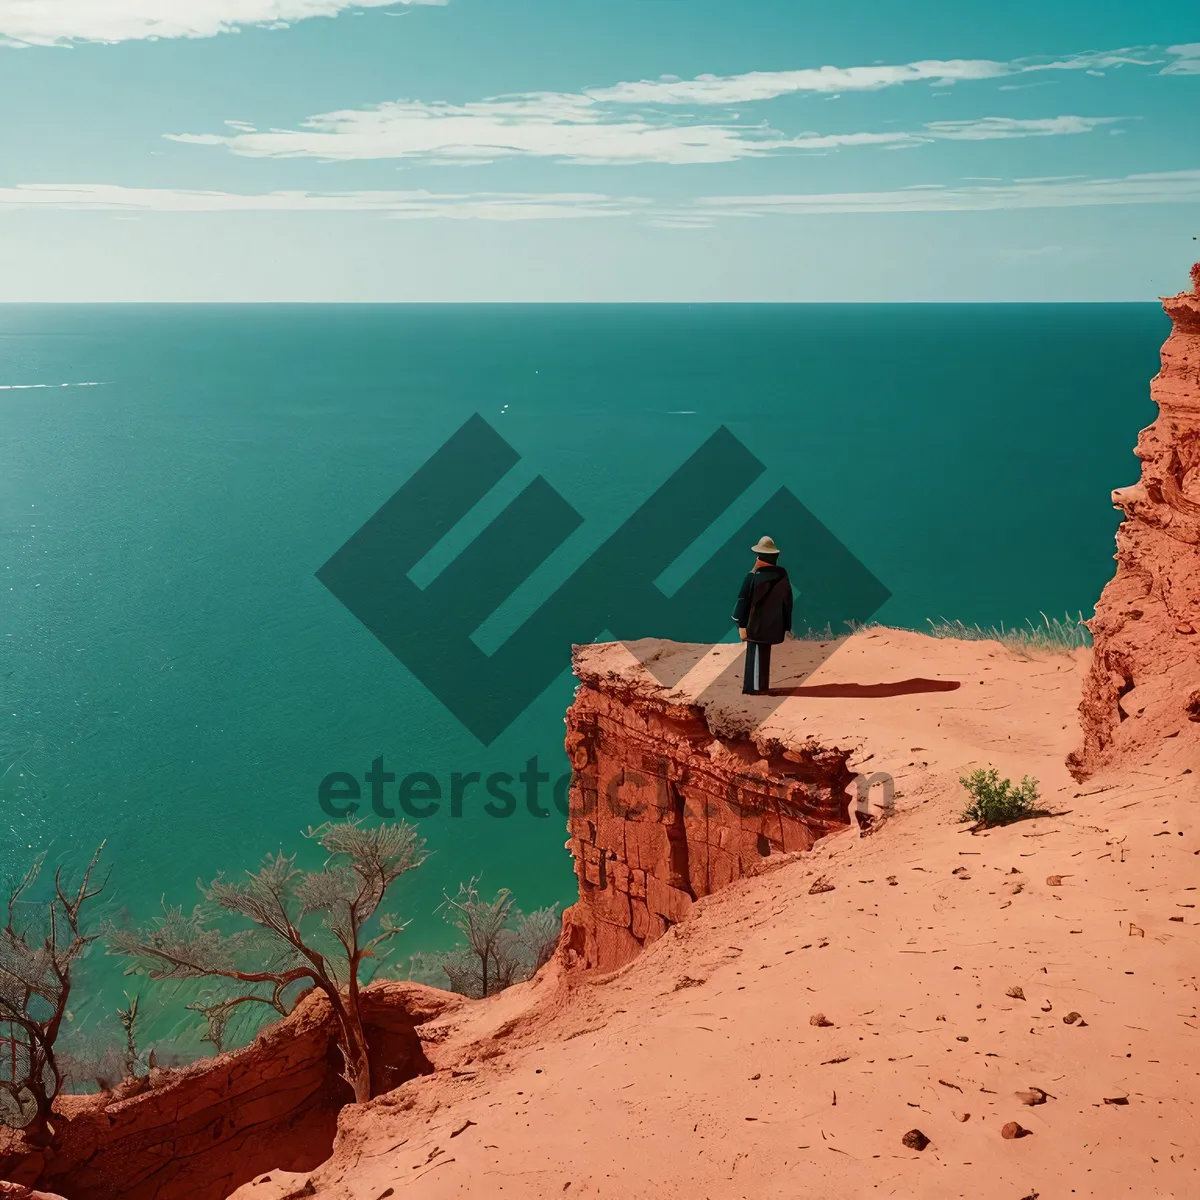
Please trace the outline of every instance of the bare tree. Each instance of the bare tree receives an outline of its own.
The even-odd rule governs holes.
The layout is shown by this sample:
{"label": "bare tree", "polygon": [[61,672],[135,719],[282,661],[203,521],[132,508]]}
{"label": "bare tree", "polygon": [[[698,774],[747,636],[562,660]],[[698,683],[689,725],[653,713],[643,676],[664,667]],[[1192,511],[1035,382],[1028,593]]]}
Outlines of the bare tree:
{"label": "bare tree", "polygon": [[35,1140],[45,1140],[52,1134],[52,1105],[65,1079],[54,1049],[72,994],[72,969],[98,935],[86,933],[83,924],[83,907],[103,890],[104,882],[92,887],[91,879],[104,844],[96,850],[77,887],[67,883],[61,867],[55,873],[53,895],[40,902],[29,897],[41,874],[46,855],[39,855],[23,878],[9,888],[6,925],[0,932],[0,1026],[8,1029],[0,1039],[0,1123],[26,1128]]}
{"label": "bare tree", "polygon": [[485,901],[478,893],[478,877],[473,877],[469,883],[461,884],[456,897],[446,894],[443,906],[447,920],[462,934],[466,942],[466,955],[451,956],[447,971],[455,990],[464,994],[485,997],[500,989],[499,979],[501,975],[510,973],[512,931],[507,927],[514,901],[509,889],[500,889],[492,901]]}
{"label": "bare tree", "polygon": [[57,1056],[64,1078],[63,1092],[112,1091],[123,1083],[147,1081],[154,1067],[180,1066],[195,1059],[196,1053],[185,1053],[171,1042],[143,1043],[142,1034],[148,1023],[160,1022],[169,1015],[172,1025],[177,1015],[178,997],[172,996],[163,1002],[162,995],[169,988],[126,995],[126,1004],[101,1013],[85,1024],[77,1020],[70,1024],[59,1038]]}
{"label": "bare tree", "polygon": [[[141,930],[108,930],[111,951],[137,959],[154,979],[220,979],[244,986],[194,1004],[209,1021],[209,1040],[221,1047],[229,1018],[244,1005],[265,1005],[284,1015],[302,986],[313,986],[325,993],[336,1017],[347,1079],[359,1104],[372,1098],[368,1052],[360,1011],[360,967],[406,926],[378,912],[389,886],[424,860],[424,843],[406,823],[366,827],[351,819],[306,832],[329,853],[323,869],[310,873],[295,867],[295,856],[270,855],[239,884],[218,877],[208,888],[199,885],[206,901],[186,917],[180,909],[169,909],[151,926]],[[230,916],[243,918],[251,927],[227,932],[217,924]],[[377,933],[364,937],[366,927],[378,914]]]}
{"label": "bare tree", "polygon": [[126,993],[127,1007],[118,1009],[118,1016],[124,1036],[124,1042],[122,1062],[124,1077],[128,1078],[136,1075],[139,1063],[139,1058],[136,1040],[136,1028],[139,1014],[140,994],[131,998]]}
{"label": "bare tree", "polygon": [[556,949],[562,932],[562,919],[556,904],[527,914],[518,914],[515,928],[517,940],[529,962],[529,975],[534,974],[551,959]]}
{"label": "bare tree", "polygon": [[[557,943],[561,925],[556,905],[525,916],[516,908],[509,889],[501,889],[491,902],[480,897],[477,877],[462,885],[454,898],[447,894],[442,906],[447,920],[462,934],[466,943],[441,958],[441,966],[450,982],[451,990],[477,999],[492,995],[534,974],[550,957]],[[425,971],[428,965],[423,961],[415,968]]]}

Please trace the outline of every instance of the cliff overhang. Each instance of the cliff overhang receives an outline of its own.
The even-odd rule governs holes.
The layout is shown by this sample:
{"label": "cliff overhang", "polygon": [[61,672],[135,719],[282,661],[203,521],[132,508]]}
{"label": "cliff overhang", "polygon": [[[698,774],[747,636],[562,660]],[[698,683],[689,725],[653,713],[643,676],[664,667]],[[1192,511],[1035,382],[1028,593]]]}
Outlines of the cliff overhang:
{"label": "cliff overhang", "polygon": [[[861,774],[850,765],[859,747],[853,740],[841,745],[772,728],[766,718],[779,703],[771,698],[725,696],[714,689],[704,669],[669,686],[658,680],[673,677],[671,655],[688,664],[704,657],[693,645],[648,641],[574,647],[573,666],[580,683],[567,715],[566,747],[573,769],[568,825],[579,890],[579,902],[565,913],[562,951],[565,966],[607,971],[624,966],[684,918],[694,903],[759,870],[766,858],[809,850],[820,838],[850,826]],[[711,656],[719,666],[738,647],[718,647]]]}

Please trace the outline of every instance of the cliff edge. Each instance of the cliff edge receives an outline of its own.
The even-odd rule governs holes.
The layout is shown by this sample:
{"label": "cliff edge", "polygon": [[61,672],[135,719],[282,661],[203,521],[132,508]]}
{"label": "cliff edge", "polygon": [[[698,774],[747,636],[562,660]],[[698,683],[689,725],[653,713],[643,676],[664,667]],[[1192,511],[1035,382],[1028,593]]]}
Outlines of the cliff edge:
{"label": "cliff edge", "polygon": [[1113,492],[1113,502],[1125,515],[1117,536],[1117,573],[1104,589],[1090,625],[1094,636],[1094,656],[1080,709],[1085,741],[1070,757],[1071,769],[1079,780],[1113,764],[1136,765],[1154,757],[1188,765],[1200,761],[1200,263],[1192,268],[1193,290],[1163,300],[1173,330],[1161,351],[1161,370],[1151,384],[1151,394],[1160,409],[1157,419],[1139,435],[1136,453],[1142,464],[1139,482]]}

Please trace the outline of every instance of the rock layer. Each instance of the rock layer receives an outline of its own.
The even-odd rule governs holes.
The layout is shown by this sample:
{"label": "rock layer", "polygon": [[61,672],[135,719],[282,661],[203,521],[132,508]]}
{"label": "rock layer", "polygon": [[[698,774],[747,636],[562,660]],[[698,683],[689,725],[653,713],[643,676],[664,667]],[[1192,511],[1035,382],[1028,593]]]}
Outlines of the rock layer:
{"label": "rock layer", "polygon": [[581,684],[568,711],[566,746],[573,768],[568,826],[579,886],[579,902],[565,913],[563,951],[567,965],[609,971],[628,963],[685,916],[694,902],[751,873],[770,855],[810,849],[819,837],[846,826],[853,773],[847,764],[852,752],[810,742],[796,746],[754,736],[753,730],[715,733],[703,708],[658,685],[647,672],[636,678],[605,673],[603,664],[613,647],[576,647],[573,664]]}
{"label": "rock layer", "polygon": [[[310,993],[287,1018],[264,1031],[250,1046],[176,1070],[155,1070],[147,1080],[131,1081],[114,1093],[62,1098],[56,1107],[62,1113],[51,1154],[14,1143],[0,1146],[0,1178],[86,1200],[221,1200],[243,1183],[267,1169],[312,1170],[331,1154],[340,1109],[354,1098],[342,1077],[331,1009],[322,995]],[[382,1093],[431,1070],[416,1026],[458,1005],[459,998],[415,983],[382,983],[362,992],[364,1022],[370,1043],[374,1091]]]}
{"label": "rock layer", "polygon": [[1079,780],[1102,768],[1121,764],[1138,765],[1160,752],[1194,760],[1200,745],[1200,263],[1192,269],[1194,289],[1162,301],[1174,327],[1161,352],[1162,368],[1150,387],[1160,411],[1156,420],[1140,433],[1135,453],[1143,464],[1139,483],[1113,492],[1113,502],[1125,515],[1117,536],[1117,572],[1103,591],[1090,625],[1096,646],[1080,709],[1084,742],[1067,760],[1072,772]]}

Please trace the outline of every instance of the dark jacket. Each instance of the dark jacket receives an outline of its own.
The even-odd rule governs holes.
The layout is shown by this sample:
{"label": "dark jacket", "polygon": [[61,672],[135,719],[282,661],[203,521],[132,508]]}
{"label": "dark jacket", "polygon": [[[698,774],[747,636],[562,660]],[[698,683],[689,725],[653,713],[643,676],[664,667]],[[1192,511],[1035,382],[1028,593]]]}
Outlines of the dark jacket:
{"label": "dark jacket", "polygon": [[783,642],[785,633],[791,632],[793,599],[791,586],[786,570],[778,565],[761,567],[748,574],[740,590],[732,619],[747,630],[747,640],[775,644]]}

